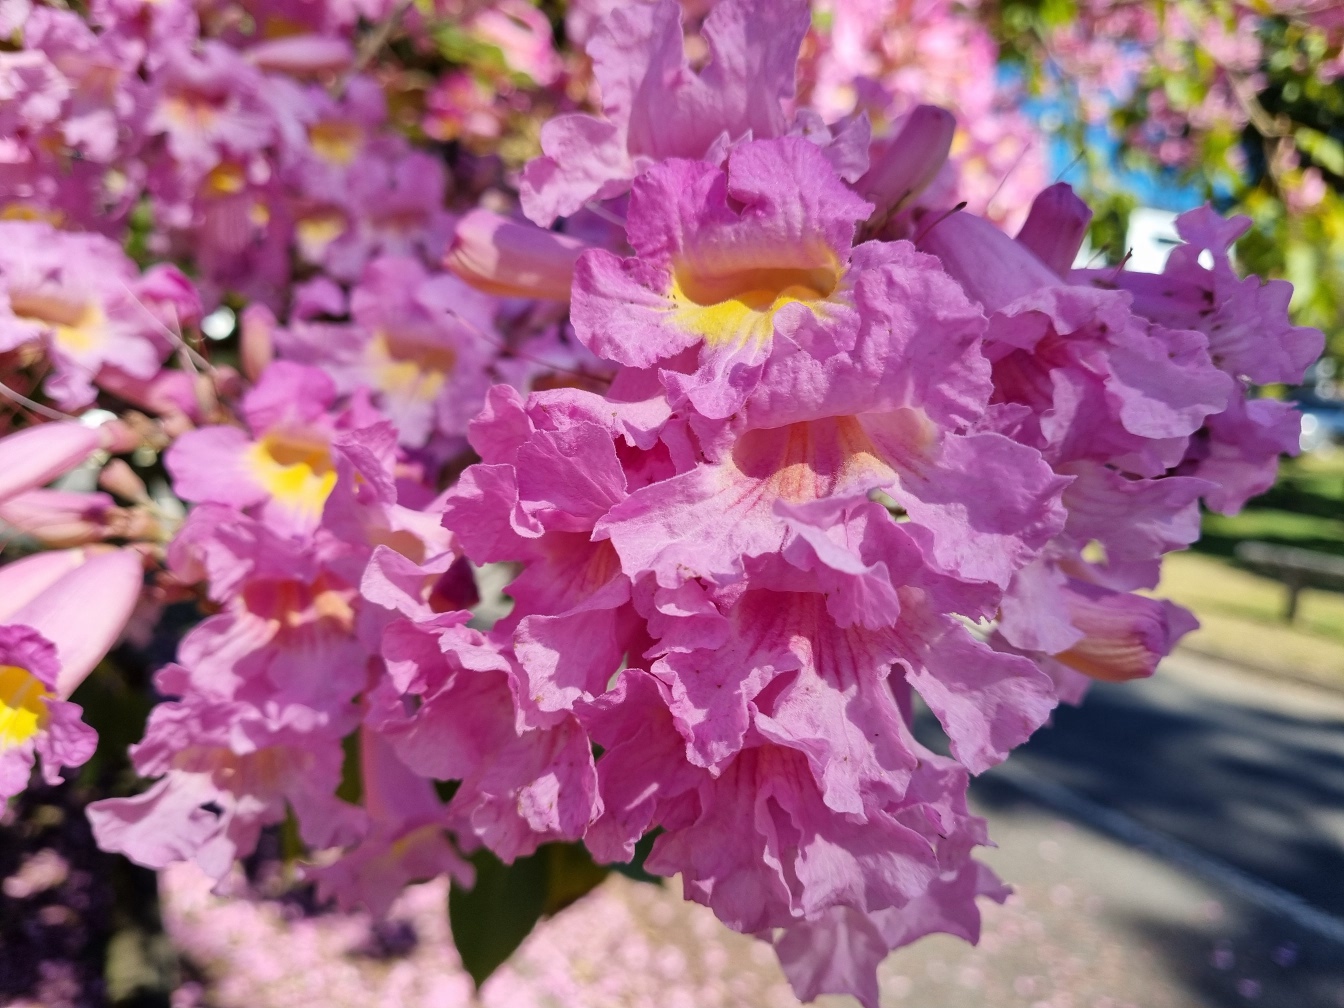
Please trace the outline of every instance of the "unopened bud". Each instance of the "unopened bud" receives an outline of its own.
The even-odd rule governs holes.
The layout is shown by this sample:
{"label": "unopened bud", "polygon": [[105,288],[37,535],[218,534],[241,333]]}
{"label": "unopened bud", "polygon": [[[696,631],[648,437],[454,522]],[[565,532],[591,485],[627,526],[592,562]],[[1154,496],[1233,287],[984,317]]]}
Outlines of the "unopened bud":
{"label": "unopened bud", "polygon": [[478,209],[468,213],[459,221],[452,246],[445,257],[444,266],[476,289],[492,295],[562,301],[569,300],[575,261],[589,245],[576,239],[550,231],[529,223],[521,223],[486,210]]}
{"label": "unopened bud", "polygon": [[993,312],[1042,287],[1057,286],[1063,282],[1031,253],[988,221],[975,215],[958,211],[940,218],[927,212],[917,224],[919,231],[916,246],[938,257],[946,270],[972,298],[979,301],[987,312]]}
{"label": "unopened bud", "polygon": [[1117,592],[1074,581],[1066,592],[1071,621],[1085,636],[1066,651],[1055,656],[1062,663],[1096,680],[1116,682],[1151,676],[1161,658],[1169,654],[1180,637],[1198,627],[1198,621],[1186,610],[1170,602],[1129,593]]}
{"label": "unopened bud", "polygon": [[117,641],[133,610],[143,584],[143,560],[137,552],[126,550],[91,553],[85,562],[60,578],[12,615],[9,621],[33,627],[56,646],[60,665],[56,693],[60,698],[67,698]]}
{"label": "unopened bud", "polygon": [[15,532],[32,539],[50,548],[72,547],[100,541],[108,534],[107,518],[114,505],[112,500],[107,494],[37,489],[13,497],[0,503],[0,519]]}
{"label": "unopened bud", "polygon": [[123,459],[112,459],[99,474],[98,483],[101,488],[122,498],[137,503],[145,504],[151,502],[145,483]]}
{"label": "unopened bud", "polygon": [[12,623],[11,615],[72,570],[84,563],[90,554],[82,548],[38,552],[0,566],[0,623]]}
{"label": "unopened bud", "polygon": [[45,484],[82,464],[101,445],[102,437],[98,430],[78,423],[54,422],[27,428],[0,440],[0,501],[5,501]]}
{"label": "unopened bud", "polygon": [[141,443],[143,439],[142,434],[129,424],[121,420],[108,420],[97,428],[101,437],[101,446],[103,450],[112,455],[126,454],[135,450]]}
{"label": "unopened bud", "polygon": [[1071,269],[1086,236],[1092,212],[1067,183],[1057,183],[1047,188],[1036,196],[1026,221],[1015,239],[1058,275],[1064,278]]}
{"label": "unopened bud", "polygon": [[874,157],[869,169],[853,186],[857,193],[874,204],[873,222],[881,222],[915,198],[936,176],[948,157],[957,123],[951,112],[934,105],[921,105],[912,110],[905,118],[899,130]]}
{"label": "unopened bud", "polygon": [[240,361],[243,373],[249,381],[256,382],[274,358],[274,332],[278,322],[270,309],[261,304],[250,304],[242,313],[240,324]]}
{"label": "unopened bud", "polygon": [[251,63],[266,72],[284,73],[300,77],[315,76],[340,71],[350,66],[354,59],[354,49],[346,40],[322,35],[302,34],[278,38],[259,43],[247,49],[244,54]]}

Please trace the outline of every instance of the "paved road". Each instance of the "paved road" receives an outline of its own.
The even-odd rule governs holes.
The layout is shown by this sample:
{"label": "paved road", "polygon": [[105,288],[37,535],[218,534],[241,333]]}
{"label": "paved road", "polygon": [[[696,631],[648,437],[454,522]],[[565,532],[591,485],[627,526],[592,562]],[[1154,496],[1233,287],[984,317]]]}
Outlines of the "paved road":
{"label": "paved road", "polygon": [[1118,685],[1098,684],[1082,707],[1059,710],[1054,723],[1013,756],[1019,770],[1029,769],[1289,892],[1344,920],[1344,695],[1253,676],[1184,654],[1168,661],[1151,681]]}
{"label": "paved road", "polygon": [[[1060,710],[1053,724],[1011,757],[1011,774],[988,775],[973,786],[973,797],[1001,847],[987,859],[1013,882],[1038,919],[1058,929],[1056,944],[1079,954],[1095,972],[1116,949],[1134,967],[1128,981],[1108,980],[1116,1004],[1344,1008],[1344,819],[1344,695],[1253,676],[1191,655],[1170,659],[1153,680],[1096,688],[1082,708]],[[1184,863],[1147,853],[1100,831],[1088,819],[1042,806],[1052,788],[1113,819],[1190,855]],[[965,1000],[921,987],[917,992],[949,1008]],[[1080,913],[1079,899],[1094,899],[1096,913]],[[1282,912],[1296,900],[1308,906],[1304,913]],[[1064,877],[1068,898],[1054,903]],[[1013,780],[1042,785],[1022,789]]]}
{"label": "paved road", "polygon": [[[1011,770],[992,772],[974,782],[971,799],[999,846],[983,857],[1017,891],[1003,907],[985,904],[983,939],[976,948],[946,936],[932,936],[890,957],[881,968],[882,1008],[1344,1008],[1344,941],[1331,939],[1255,896],[1254,884],[1279,887],[1311,901],[1332,922],[1344,906],[1344,697],[1266,681],[1182,656],[1147,683],[1098,688],[1082,710],[1069,710],[1010,761]],[[411,940],[405,956],[370,957],[360,929],[335,913],[298,921],[213,899],[207,880],[171,874],[165,889],[169,924],[209,979],[209,1003],[225,1008],[317,1008],[392,1003],[422,1008],[578,1004],[588,1008],[798,1008],[764,946],[725,931],[705,909],[681,902],[677,886],[642,886],[616,876],[575,906],[546,922],[474,1002],[446,942],[442,882],[414,888],[397,915]],[[1093,827],[1077,808],[1094,808],[1201,854],[1175,862]],[[1234,867],[1234,878],[1263,882],[1224,884],[1190,869],[1203,856]],[[267,974],[252,963],[261,947],[283,947],[293,968]],[[1051,788],[1079,799],[1072,814],[1048,803]],[[822,998],[819,1008],[856,1008],[852,998]]]}

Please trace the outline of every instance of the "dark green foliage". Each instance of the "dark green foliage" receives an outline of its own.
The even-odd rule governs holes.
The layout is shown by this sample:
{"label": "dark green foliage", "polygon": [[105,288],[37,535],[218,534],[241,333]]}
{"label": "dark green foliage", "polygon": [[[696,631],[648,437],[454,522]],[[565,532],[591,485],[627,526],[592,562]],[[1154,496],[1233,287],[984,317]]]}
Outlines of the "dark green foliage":
{"label": "dark green foliage", "polygon": [[478,987],[514,953],[541,918],[556,914],[597,887],[613,870],[639,881],[657,883],[662,880],[644,871],[643,865],[657,832],[645,836],[636,846],[636,857],[628,864],[609,866],[597,865],[582,843],[554,843],[541,846],[536,853],[507,865],[485,849],[470,858],[477,874],[475,887],[467,890],[454,882],[449,897],[449,917],[454,940],[466,971],[470,974]]}
{"label": "dark green foliage", "polygon": [[543,915],[547,894],[547,860],[544,850],[506,865],[485,849],[471,856],[477,874],[474,888],[465,889],[454,882],[449,897],[449,918],[454,940],[465,968],[478,987],[515,951]]}

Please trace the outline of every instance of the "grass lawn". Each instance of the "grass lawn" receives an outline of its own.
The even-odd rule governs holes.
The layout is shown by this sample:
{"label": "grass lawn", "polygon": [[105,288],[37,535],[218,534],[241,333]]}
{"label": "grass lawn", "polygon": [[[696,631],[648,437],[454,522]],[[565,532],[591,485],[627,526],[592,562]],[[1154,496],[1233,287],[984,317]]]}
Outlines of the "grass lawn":
{"label": "grass lawn", "polygon": [[1280,619],[1285,591],[1280,583],[1243,571],[1216,557],[1187,552],[1168,555],[1164,563],[1163,579],[1155,594],[1172,599],[1192,610],[1201,622],[1201,628],[1184,639],[1184,644],[1200,652],[1248,665],[1281,670],[1309,678],[1344,683],[1344,594],[1304,590],[1300,597],[1297,622],[1290,626]]}
{"label": "grass lawn", "polygon": [[1278,482],[1269,492],[1251,501],[1241,514],[1229,517],[1213,514],[1205,515],[1202,538],[1193,548],[1200,552],[1231,557],[1237,543],[1244,540],[1257,540],[1344,555],[1344,450],[1339,449],[1327,456],[1310,456],[1285,462]]}
{"label": "grass lawn", "polygon": [[1282,584],[1240,568],[1231,557],[1238,541],[1257,540],[1344,555],[1344,451],[1331,456],[1306,458],[1286,463],[1277,485],[1237,516],[1205,515],[1202,540],[1190,552],[1173,554],[1166,558],[1162,583],[1156,593],[1188,607],[1200,618],[1203,627],[1185,639],[1188,645],[1206,653],[1249,664],[1289,670],[1306,676],[1344,682],[1344,594],[1307,589],[1301,592],[1297,620],[1291,626],[1282,620],[1286,592]]}

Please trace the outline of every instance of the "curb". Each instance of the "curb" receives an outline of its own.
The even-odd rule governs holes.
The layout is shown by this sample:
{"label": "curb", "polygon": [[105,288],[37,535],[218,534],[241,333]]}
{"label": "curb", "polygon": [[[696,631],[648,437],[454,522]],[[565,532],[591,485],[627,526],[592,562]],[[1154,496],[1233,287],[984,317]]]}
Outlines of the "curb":
{"label": "curb", "polygon": [[1175,650],[1175,654],[1186,653],[1207,660],[1216,661],[1233,666],[1242,671],[1270,678],[1323,689],[1344,695],[1344,668],[1338,677],[1324,676],[1295,669],[1271,666],[1250,661],[1213,650],[1182,643]]}

